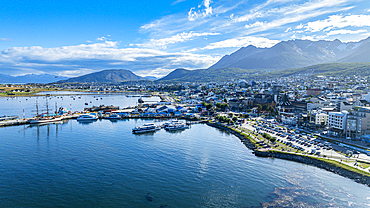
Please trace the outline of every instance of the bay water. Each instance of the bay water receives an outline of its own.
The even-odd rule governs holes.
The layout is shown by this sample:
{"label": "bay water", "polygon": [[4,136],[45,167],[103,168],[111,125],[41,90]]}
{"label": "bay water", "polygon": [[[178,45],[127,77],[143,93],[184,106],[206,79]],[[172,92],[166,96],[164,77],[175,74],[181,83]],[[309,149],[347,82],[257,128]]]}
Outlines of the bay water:
{"label": "bay water", "polygon": [[[174,132],[162,130],[153,133],[134,135],[131,131],[135,126],[150,122],[160,124],[166,120],[126,119],[118,121],[100,120],[89,123],[79,123],[75,119],[54,124],[15,126],[0,128],[0,207],[179,207],[356,207],[370,207],[370,188],[338,175],[315,167],[286,160],[256,157],[242,144],[238,138],[230,134],[203,124],[192,125],[190,129]],[[121,106],[128,97],[118,98],[114,96],[114,100],[122,99]]]}

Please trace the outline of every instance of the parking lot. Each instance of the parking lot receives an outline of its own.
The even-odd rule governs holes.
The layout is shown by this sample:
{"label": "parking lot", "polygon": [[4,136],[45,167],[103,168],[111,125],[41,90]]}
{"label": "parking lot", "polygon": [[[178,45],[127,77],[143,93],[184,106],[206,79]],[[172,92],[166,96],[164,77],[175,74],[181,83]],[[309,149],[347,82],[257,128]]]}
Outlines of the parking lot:
{"label": "parking lot", "polygon": [[[370,157],[365,154],[341,145],[337,143],[332,143],[325,140],[321,139],[313,134],[307,134],[296,129],[291,128],[278,125],[273,121],[269,121],[267,120],[259,121],[258,120],[254,122],[247,122],[241,126],[249,130],[262,135],[266,133],[273,137],[276,137],[276,144],[284,144],[280,146],[288,147],[295,150],[299,153],[314,155],[322,157],[329,158],[342,162],[347,162],[352,163],[357,165],[360,161],[360,160],[366,163],[370,163]],[[368,168],[368,165],[365,165],[361,168]],[[284,147],[280,149],[284,151]]]}

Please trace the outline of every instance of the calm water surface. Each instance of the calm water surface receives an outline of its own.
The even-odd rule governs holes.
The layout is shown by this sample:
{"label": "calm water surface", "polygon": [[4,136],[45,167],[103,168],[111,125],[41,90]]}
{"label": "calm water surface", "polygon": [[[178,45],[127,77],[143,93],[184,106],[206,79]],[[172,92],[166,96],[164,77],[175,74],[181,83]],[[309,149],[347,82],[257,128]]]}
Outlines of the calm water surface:
{"label": "calm water surface", "polygon": [[[132,135],[131,130],[134,126],[149,122],[161,123],[165,121],[133,119],[113,122],[106,120],[97,121],[92,123],[78,123],[75,119],[64,123],[39,126],[19,126],[0,128],[0,207],[172,207],[258,207],[262,206],[281,207],[370,207],[370,188],[330,172],[310,166],[283,160],[256,157],[234,136],[202,124],[193,125],[188,130],[172,133],[161,130],[153,134]],[[146,198],[148,192],[152,202]]]}
{"label": "calm water surface", "polygon": [[[122,94],[98,94],[84,93],[86,94],[76,95],[52,96],[48,97],[44,96],[32,97],[0,97],[0,115],[17,115],[23,118],[23,108],[27,119],[36,115],[36,102],[38,103],[39,109],[39,113],[46,112],[46,104],[50,110],[49,112],[55,112],[55,107],[65,107],[69,111],[82,111],[85,107],[89,107],[103,105],[110,105],[117,106],[123,108],[131,106],[132,107],[137,105],[138,97],[127,97]],[[142,99],[148,103],[154,103],[160,101],[160,97],[145,97]],[[57,93],[61,95],[64,94],[72,94],[77,92],[67,92],[59,91],[57,92],[46,92],[52,94]],[[89,105],[85,105],[86,102]]]}

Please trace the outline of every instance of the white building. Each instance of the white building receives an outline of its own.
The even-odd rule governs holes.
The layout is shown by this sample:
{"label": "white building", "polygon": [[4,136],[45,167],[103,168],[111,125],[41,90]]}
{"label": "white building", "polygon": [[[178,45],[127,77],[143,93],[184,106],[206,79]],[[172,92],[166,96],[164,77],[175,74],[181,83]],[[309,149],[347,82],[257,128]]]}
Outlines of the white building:
{"label": "white building", "polygon": [[310,122],[315,124],[316,125],[322,125],[326,126],[328,123],[328,116],[327,112],[320,110],[313,110],[311,111]]}
{"label": "white building", "polygon": [[347,111],[344,111],[340,112],[329,112],[328,119],[328,125],[331,129],[339,131],[344,131],[346,130],[347,120],[347,116],[348,112]]}
{"label": "white building", "polygon": [[366,101],[370,102],[370,93],[365,94],[361,95],[362,99],[362,100],[366,100]]}

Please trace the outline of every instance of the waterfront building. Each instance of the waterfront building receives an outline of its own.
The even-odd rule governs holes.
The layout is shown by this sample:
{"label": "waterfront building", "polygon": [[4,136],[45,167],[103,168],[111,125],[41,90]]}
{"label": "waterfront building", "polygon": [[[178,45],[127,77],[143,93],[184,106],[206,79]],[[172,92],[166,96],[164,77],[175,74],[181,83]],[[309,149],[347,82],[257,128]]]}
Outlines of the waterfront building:
{"label": "waterfront building", "polygon": [[328,126],[332,131],[340,133],[344,133],[346,131],[347,117],[348,112],[347,111],[343,111],[341,112],[329,112],[328,119]]}
{"label": "waterfront building", "polygon": [[353,108],[353,110],[348,114],[347,119],[347,135],[351,137],[357,138],[361,135],[363,135],[370,134],[370,107],[358,106],[357,106]]}

